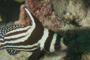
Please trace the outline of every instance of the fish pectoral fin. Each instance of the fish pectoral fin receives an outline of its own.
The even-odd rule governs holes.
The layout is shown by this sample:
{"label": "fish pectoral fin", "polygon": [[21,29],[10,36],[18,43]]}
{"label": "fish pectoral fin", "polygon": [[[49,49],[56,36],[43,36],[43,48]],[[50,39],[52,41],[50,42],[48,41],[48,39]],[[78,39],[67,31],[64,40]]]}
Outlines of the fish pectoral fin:
{"label": "fish pectoral fin", "polygon": [[36,51],[33,51],[32,55],[27,59],[30,60],[39,60],[40,58],[39,59],[40,55],[40,54],[42,51],[41,52],[39,47],[38,49],[34,50]]}

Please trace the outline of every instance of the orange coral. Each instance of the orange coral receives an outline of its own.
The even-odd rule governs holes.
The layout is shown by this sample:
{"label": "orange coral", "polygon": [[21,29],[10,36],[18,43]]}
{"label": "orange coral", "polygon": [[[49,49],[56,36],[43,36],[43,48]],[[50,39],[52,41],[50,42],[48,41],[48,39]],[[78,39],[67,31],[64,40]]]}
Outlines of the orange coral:
{"label": "orange coral", "polygon": [[24,25],[27,24],[31,24],[29,22],[29,18],[27,17],[25,9],[25,5],[21,5],[20,10],[20,15],[19,20],[14,23],[15,24],[20,24]]}

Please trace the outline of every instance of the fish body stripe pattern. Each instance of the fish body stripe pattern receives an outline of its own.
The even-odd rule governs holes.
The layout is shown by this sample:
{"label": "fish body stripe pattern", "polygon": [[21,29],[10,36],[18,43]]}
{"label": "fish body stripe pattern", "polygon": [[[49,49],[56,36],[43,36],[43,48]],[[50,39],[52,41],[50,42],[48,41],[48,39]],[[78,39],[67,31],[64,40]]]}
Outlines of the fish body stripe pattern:
{"label": "fish body stripe pattern", "polygon": [[[9,34],[14,34],[9,36],[9,37],[8,34],[4,34],[8,36],[4,37],[4,41],[0,43],[1,44],[1,46],[3,46],[4,48],[11,47],[11,48],[13,47],[14,48],[14,47],[17,47],[17,46],[14,46],[15,43],[20,43],[25,41],[28,40],[29,36],[32,34],[34,28],[31,28],[27,26],[23,28],[17,29],[16,30],[12,30],[12,31],[8,32]],[[13,35],[18,32],[18,30],[20,31],[23,31],[24,33],[20,33],[15,35]],[[21,46],[21,49],[22,47],[25,47],[25,48],[28,47],[28,46]],[[25,33],[24,30],[28,30]],[[21,38],[19,38],[20,36]],[[2,47],[0,47],[1,49]],[[27,28],[27,29],[24,28]],[[29,45],[29,44],[26,44]],[[24,36],[22,37],[22,36]],[[8,41],[7,40],[8,39]],[[18,46],[20,48],[20,47]],[[28,28],[27,28],[28,27]],[[28,29],[29,28],[29,29]],[[21,45],[21,44],[20,44]],[[5,45],[5,46],[4,45]],[[32,45],[31,45],[32,46]],[[30,47],[30,46],[29,46]]]}
{"label": "fish body stripe pattern", "polygon": [[[51,36],[49,34],[52,33],[51,31],[48,30],[48,29],[44,28],[43,35],[41,36],[41,39],[39,40],[34,44],[31,45],[31,44],[23,45],[23,44],[20,44],[22,42],[24,43],[25,41],[29,39],[26,39],[22,37],[21,38],[18,38],[18,37],[20,37],[20,36],[14,37],[14,35],[13,36],[12,35],[11,36],[8,36],[6,33],[7,37],[9,37],[9,39],[8,38],[6,39],[4,36],[5,39],[4,39],[5,41],[4,42],[0,42],[1,46],[0,46],[0,49],[3,49],[3,48],[13,48],[17,50],[23,50],[23,51],[31,51],[38,48],[38,47],[40,47],[42,51],[44,49],[44,47],[46,45],[45,43],[48,41],[48,38]],[[54,52],[55,51],[55,43],[57,39],[57,34],[56,33],[53,33],[53,36],[52,37],[50,46],[48,46],[49,47],[49,52]],[[27,34],[23,34],[25,37],[30,33],[27,33],[29,29],[27,28],[27,29],[25,29],[25,30],[27,30],[25,33],[27,33]],[[62,43],[64,41],[60,40],[61,41],[61,46],[65,46],[65,44],[64,43]],[[12,29],[13,33],[10,34],[13,34],[19,31],[16,31],[17,29],[13,31]],[[28,27],[28,26],[25,27],[24,28],[20,28],[21,29],[20,31],[23,31],[24,32],[24,28]],[[21,36],[22,36],[22,33],[18,33],[21,34]],[[27,37],[28,38],[30,35]],[[14,32],[14,31],[16,31],[16,32]],[[13,39],[15,39],[14,41]],[[8,42],[7,39],[8,39]],[[50,42],[47,42],[50,43]],[[9,39],[11,39],[9,40]],[[39,46],[39,45],[41,45]],[[30,28],[31,29],[31,28]],[[32,33],[33,34],[33,33]],[[18,35],[18,34],[17,34]],[[16,35],[15,35],[16,36]],[[12,36],[12,37],[11,36]],[[10,37],[11,37],[11,38]],[[16,38],[17,38],[17,39]],[[1,41],[1,40],[0,40]],[[19,43],[19,44],[18,44]],[[34,48],[33,48],[34,47]]]}
{"label": "fish body stripe pattern", "polygon": [[[60,38],[62,38],[62,36],[57,34],[58,33],[55,33],[50,30],[48,30],[48,29],[43,27],[43,26],[37,18],[31,15],[31,14],[25,7],[25,9],[32,21],[32,26],[17,25],[13,25],[9,27],[5,28],[1,28],[0,33],[0,49],[4,49],[11,48],[17,50],[29,51],[33,51],[39,48],[40,48],[41,52],[43,50],[47,52],[53,52],[57,50],[62,49],[62,50],[67,49],[67,47],[65,43],[63,41],[65,40]],[[10,51],[9,49],[8,51]],[[64,47],[66,48],[63,48]]]}
{"label": "fish body stripe pattern", "polygon": [[26,26],[22,25],[12,25],[2,28],[0,28],[0,40],[5,40],[3,39],[7,32],[8,33],[10,31],[11,31],[18,28],[24,28]]}
{"label": "fish body stripe pattern", "polygon": [[[30,35],[28,36],[29,33],[27,33],[29,29],[28,28],[26,29],[27,31],[26,33],[28,34],[23,34],[25,38],[21,37],[21,38],[18,38],[18,37],[20,37],[20,36],[14,37],[14,35],[13,36],[11,35],[11,36],[6,36],[9,37],[9,39],[8,38],[7,39],[4,37],[5,39],[4,39],[6,41],[0,43],[1,45],[0,48],[3,49],[3,48],[14,48],[18,50],[20,49],[20,50],[24,50],[25,49],[26,50],[26,49],[29,49],[34,47],[35,48],[35,46],[38,47],[40,45],[40,47],[42,51],[44,48],[45,43],[48,37],[49,37],[49,33],[51,32],[48,29],[44,28],[43,35],[41,36],[41,39],[37,41],[36,43],[31,45],[31,44],[23,45],[23,44],[20,44],[22,42],[22,43],[25,43],[26,40],[28,40],[28,38]],[[58,34],[54,33],[53,38],[50,46],[52,46],[50,47],[50,53],[52,49],[51,49],[51,47],[53,47],[54,50],[54,44],[56,40],[56,35]],[[24,30],[25,27],[23,28],[19,31]],[[22,36],[22,33],[21,33],[21,36]],[[24,39],[27,38],[27,39]],[[15,40],[12,40],[15,39]],[[14,34],[14,32],[13,33]],[[17,35],[19,35],[17,34]],[[12,37],[10,38],[10,37]],[[8,41],[7,40],[8,39]],[[11,39],[9,40],[9,39]],[[27,26],[28,27],[28,26]],[[30,29],[31,29],[31,28]],[[12,30],[13,31],[13,30]],[[18,31],[17,31],[18,32]],[[16,33],[16,32],[15,32]],[[12,34],[12,33],[11,34]],[[19,33],[20,34],[20,33]],[[33,33],[32,33],[33,34]],[[16,36],[16,35],[15,35]],[[28,37],[27,37],[28,36]],[[16,39],[17,38],[17,39]],[[19,44],[18,44],[19,43]]]}
{"label": "fish body stripe pattern", "polygon": [[54,44],[55,44],[57,38],[57,34],[55,32],[52,39],[52,41],[50,47],[50,52],[54,52],[55,51],[55,47],[54,49],[55,46]]}
{"label": "fish body stripe pattern", "polygon": [[48,37],[49,33],[48,29],[45,28],[44,31],[42,38],[39,40],[41,50],[45,49],[44,48],[45,43]]}
{"label": "fish body stripe pattern", "polygon": [[[26,26],[24,25],[9,25],[11,26],[7,26],[3,28],[0,28],[0,43],[4,42],[5,41],[4,37],[6,34],[7,33],[10,31],[21,28],[24,28]],[[19,51],[12,49],[8,48],[10,49],[6,49],[6,50],[10,55],[14,55],[20,52],[21,51]],[[2,50],[2,47],[1,48]]]}

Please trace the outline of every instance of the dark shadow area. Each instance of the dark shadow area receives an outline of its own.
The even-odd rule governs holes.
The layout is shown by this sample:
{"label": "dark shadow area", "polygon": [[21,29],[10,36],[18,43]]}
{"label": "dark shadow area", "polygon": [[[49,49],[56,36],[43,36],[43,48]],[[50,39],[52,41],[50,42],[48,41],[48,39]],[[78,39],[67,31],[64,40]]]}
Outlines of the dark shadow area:
{"label": "dark shadow area", "polygon": [[9,22],[17,20],[19,17],[20,9],[20,5],[24,3],[25,2],[21,3],[16,2],[13,0],[0,0],[0,14],[2,18],[2,20],[3,20],[0,24],[6,23],[5,24]]}
{"label": "dark shadow area", "polygon": [[90,6],[90,0],[83,0],[83,4],[84,3],[86,8],[89,8]]}
{"label": "dark shadow area", "polygon": [[77,28],[74,30],[70,30],[66,31],[65,36],[65,40],[66,38],[69,43],[68,47],[69,45],[69,47],[68,51],[66,52],[68,52],[66,58],[66,60],[81,60],[82,56],[83,53],[90,52],[90,28],[88,27],[89,28],[85,27],[86,28]]}

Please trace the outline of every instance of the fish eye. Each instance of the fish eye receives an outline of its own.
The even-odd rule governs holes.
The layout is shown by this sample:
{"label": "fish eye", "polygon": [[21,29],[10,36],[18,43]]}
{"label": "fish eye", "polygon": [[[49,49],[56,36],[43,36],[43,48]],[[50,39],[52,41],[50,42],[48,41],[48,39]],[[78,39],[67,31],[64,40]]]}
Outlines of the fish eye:
{"label": "fish eye", "polygon": [[55,44],[56,47],[59,47],[59,43],[57,41]]}

